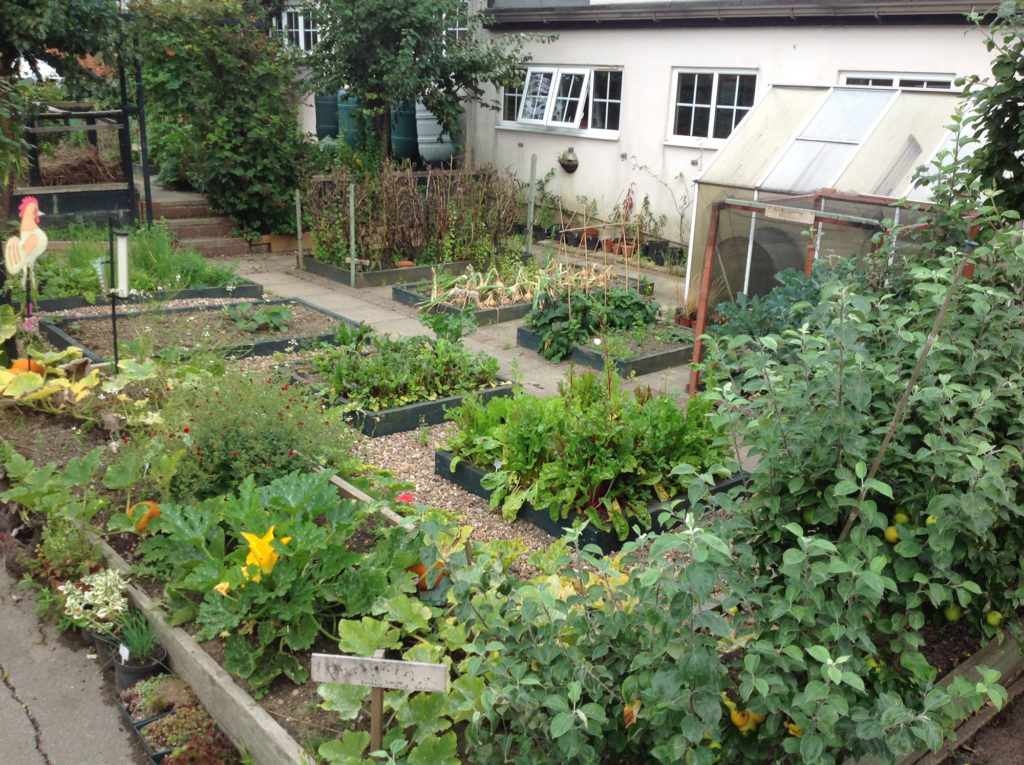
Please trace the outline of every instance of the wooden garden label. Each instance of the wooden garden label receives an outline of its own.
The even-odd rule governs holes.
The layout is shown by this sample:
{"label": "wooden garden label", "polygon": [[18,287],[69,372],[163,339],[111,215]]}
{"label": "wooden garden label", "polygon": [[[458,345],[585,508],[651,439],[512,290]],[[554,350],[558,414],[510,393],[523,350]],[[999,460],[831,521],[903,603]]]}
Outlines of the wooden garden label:
{"label": "wooden garden label", "polygon": [[383,688],[412,691],[443,692],[447,691],[447,669],[446,665],[384,659],[384,650],[378,650],[372,658],[312,653],[310,678],[315,682],[330,682],[371,687],[371,750],[380,750],[382,743]]}
{"label": "wooden garden label", "polygon": [[808,225],[812,225],[815,220],[815,211],[778,205],[766,204],[763,213],[765,218],[786,221]]}
{"label": "wooden garden label", "polygon": [[443,692],[447,689],[447,667],[443,664],[435,664],[378,658],[370,658],[314,653],[311,659],[311,679],[316,682],[330,682],[410,691]]}

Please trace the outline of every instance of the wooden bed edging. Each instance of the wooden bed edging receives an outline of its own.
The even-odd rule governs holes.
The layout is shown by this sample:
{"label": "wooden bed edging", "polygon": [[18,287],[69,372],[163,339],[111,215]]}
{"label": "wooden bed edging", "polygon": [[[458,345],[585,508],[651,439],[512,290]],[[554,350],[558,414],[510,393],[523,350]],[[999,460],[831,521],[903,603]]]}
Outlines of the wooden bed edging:
{"label": "wooden bed edging", "polygon": [[[128,584],[127,593],[129,601],[147,615],[160,643],[167,649],[169,668],[191,686],[197,697],[233,742],[248,753],[255,765],[310,765],[302,746],[267,712],[246,692],[236,684],[231,676],[183,629],[169,625],[159,603],[138,587]],[[132,573],[131,566],[104,540],[98,539],[102,553],[108,564],[130,580]],[[372,503],[373,498],[337,476],[329,480],[342,497]],[[389,524],[398,525],[403,518],[385,506],[379,511]]]}

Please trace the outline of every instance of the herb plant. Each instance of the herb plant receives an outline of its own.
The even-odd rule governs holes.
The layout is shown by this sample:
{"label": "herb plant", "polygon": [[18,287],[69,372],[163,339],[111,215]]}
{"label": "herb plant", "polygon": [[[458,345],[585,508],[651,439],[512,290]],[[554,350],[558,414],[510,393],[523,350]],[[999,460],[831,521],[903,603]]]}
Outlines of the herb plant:
{"label": "herb plant", "polygon": [[[122,451],[116,464],[122,487],[147,476],[139,488],[158,498],[179,501],[199,500],[233,491],[245,477],[252,474],[259,485],[298,469],[309,469],[322,461],[342,468],[350,462],[351,433],[332,411],[322,412],[319,396],[292,383],[286,373],[272,371],[256,374],[232,371],[219,376],[205,375],[193,377],[165,390],[159,422],[140,423],[131,444]],[[129,519],[121,514],[126,529],[132,527]]]}
{"label": "herb plant", "polygon": [[548,512],[554,520],[584,516],[601,529],[612,527],[623,540],[633,519],[648,528],[651,522],[647,503],[675,496],[686,489],[686,482],[671,471],[684,462],[703,472],[719,462],[725,453],[720,430],[710,421],[711,399],[701,396],[691,397],[682,409],[674,396],[627,392],[615,374],[569,373],[557,396],[542,398],[519,393],[510,398],[492,399],[485,404],[472,397],[448,414],[459,430],[446,443],[455,457],[453,467],[462,459],[488,472],[481,483],[493,491],[490,502],[508,520],[514,520],[525,502]]}

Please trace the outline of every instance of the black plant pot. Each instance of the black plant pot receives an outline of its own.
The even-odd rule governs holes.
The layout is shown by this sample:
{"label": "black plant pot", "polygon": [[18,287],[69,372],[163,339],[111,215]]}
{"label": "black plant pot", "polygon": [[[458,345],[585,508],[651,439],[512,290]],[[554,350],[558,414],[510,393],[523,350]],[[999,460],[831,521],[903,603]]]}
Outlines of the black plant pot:
{"label": "black plant pot", "polygon": [[579,164],[578,159],[559,159],[559,164],[566,173],[571,174],[577,170]]}
{"label": "black plant pot", "polygon": [[660,266],[665,264],[665,253],[668,248],[668,241],[663,239],[645,241],[642,246],[644,256],[651,260],[655,264]]}
{"label": "black plant pot", "polygon": [[114,656],[115,686],[119,692],[125,690],[139,680],[154,676],[163,672],[166,659],[166,650],[159,646],[156,653],[146,662],[139,664],[126,664],[122,662],[120,656],[115,652]]}

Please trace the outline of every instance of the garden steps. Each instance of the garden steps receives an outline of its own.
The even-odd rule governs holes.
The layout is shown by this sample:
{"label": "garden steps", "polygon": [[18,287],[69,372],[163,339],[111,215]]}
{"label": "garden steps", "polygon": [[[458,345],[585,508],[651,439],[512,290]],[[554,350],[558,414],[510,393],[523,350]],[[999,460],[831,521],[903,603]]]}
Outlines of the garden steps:
{"label": "garden steps", "polygon": [[[153,220],[163,220],[176,239],[178,247],[193,249],[208,257],[232,257],[249,254],[251,250],[247,239],[231,235],[235,227],[228,218],[214,214],[206,198],[201,193],[166,190],[158,185],[153,188]],[[146,203],[141,203],[141,216],[146,216]]]}
{"label": "garden steps", "polygon": [[167,227],[177,240],[203,239],[210,238],[227,237],[232,235],[235,229],[235,224],[231,219],[223,216],[205,216],[201,217],[170,219],[165,220]]}

